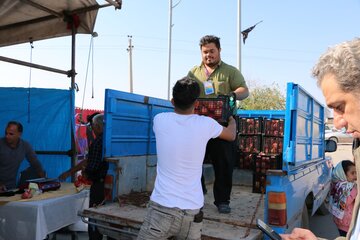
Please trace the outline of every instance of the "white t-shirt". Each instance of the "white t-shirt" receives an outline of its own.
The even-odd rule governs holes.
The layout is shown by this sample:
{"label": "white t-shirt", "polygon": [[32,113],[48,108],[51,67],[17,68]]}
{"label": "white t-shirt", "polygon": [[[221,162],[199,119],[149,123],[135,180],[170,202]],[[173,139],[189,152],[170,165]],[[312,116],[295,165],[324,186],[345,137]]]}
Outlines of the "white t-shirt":
{"label": "white t-shirt", "polygon": [[209,139],[218,137],[221,134],[223,127],[213,119],[205,116],[200,116],[195,114],[187,115],[183,115],[171,112],[157,114],[154,119],[153,129],[156,137],[157,161],[157,174],[154,189],[151,196],[151,200],[165,207],[176,207],[182,209],[198,209],[203,206],[204,200],[201,184],[202,167],[207,143]]}

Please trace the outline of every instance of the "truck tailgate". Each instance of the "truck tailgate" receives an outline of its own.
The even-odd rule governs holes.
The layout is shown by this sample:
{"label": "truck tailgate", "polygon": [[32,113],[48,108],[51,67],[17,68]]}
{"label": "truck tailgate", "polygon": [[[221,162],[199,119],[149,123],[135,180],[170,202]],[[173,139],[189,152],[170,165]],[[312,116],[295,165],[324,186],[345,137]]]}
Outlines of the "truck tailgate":
{"label": "truck tailgate", "polygon": [[[209,187],[209,192],[205,195],[204,216],[204,223],[202,233],[202,239],[261,239],[262,235],[261,231],[256,228],[256,218],[260,218],[263,219],[264,202],[261,194],[253,193],[251,192],[251,188],[242,186],[233,186],[230,207],[231,205],[232,211],[230,214],[219,214],[213,202],[213,194]],[[120,204],[117,202],[94,208],[84,209],[79,215],[85,217],[96,219],[113,227],[122,227],[137,230],[140,228],[147,211],[146,207],[141,207],[125,203]]]}

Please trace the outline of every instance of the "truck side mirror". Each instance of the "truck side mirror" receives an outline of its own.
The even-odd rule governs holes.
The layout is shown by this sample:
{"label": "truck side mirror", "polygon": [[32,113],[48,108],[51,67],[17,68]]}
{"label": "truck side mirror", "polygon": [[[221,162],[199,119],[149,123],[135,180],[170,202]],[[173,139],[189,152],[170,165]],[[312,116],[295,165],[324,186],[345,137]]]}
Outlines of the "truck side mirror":
{"label": "truck side mirror", "polygon": [[325,152],[335,152],[337,149],[337,143],[333,140],[332,140],[328,139],[330,140],[325,140]]}

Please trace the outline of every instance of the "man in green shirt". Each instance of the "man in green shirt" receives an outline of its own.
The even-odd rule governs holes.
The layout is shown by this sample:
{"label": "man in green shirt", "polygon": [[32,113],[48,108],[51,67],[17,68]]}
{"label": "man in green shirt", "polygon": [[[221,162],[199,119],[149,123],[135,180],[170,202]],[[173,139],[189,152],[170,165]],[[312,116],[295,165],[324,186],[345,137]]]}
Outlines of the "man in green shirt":
{"label": "man in green shirt", "polygon": [[[249,91],[245,82],[244,78],[238,69],[221,61],[220,53],[221,51],[220,38],[212,35],[206,35],[200,39],[200,47],[202,58],[202,62],[200,66],[196,66],[189,71],[188,76],[198,82],[200,86],[200,98],[213,98],[219,95],[232,95],[238,100],[242,100],[248,97]],[[229,205],[232,185],[232,176],[235,154],[235,146],[234,142],[229,142],[217,138],[209,141],[207,145],[206,155],[212,160],[215,174],[214,190],[214,203],[217,207],[220,213],[230,213],[231,209]]]}

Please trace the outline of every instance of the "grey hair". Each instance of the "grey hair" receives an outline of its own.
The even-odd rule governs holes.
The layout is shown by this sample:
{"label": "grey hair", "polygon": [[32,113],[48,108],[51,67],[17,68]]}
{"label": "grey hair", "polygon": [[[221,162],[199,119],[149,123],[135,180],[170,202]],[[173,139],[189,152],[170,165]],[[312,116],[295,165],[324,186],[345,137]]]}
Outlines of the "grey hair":
{"label": "grey hair", "polygon": [[103,126],[104,119],[104,115],[102,114],[98,114],[94,116],[92,120],[92,126],[98,126],[102,128]]}
{"label": "grey hair", "polygon": [[347,92],[352,92],[356,94],[360,94],[358,92],[360,88],[360,38],[355,38],[355,39],[341,43],[329,48],[325,53],[321,55],[317,63],[314,67],[312,71],[312,76],[317,78],[317,82],[318,86],[320,86],[325,75],[330,74],[334,75],[342,91]]}

